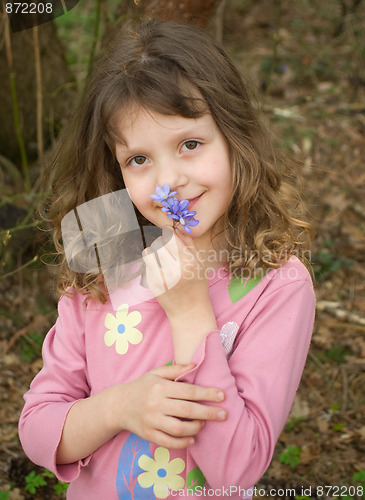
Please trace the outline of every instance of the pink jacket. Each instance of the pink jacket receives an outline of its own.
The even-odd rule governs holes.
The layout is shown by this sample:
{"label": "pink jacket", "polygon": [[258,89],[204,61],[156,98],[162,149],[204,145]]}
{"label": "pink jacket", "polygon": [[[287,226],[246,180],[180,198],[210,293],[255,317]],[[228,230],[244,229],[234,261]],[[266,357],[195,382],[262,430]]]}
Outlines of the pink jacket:
{"label": "pink jacket", "polygon": [[312,283],[306,268],[294,256],[282,268],[270,271],[261,279],[232,281],[222,267],[210,275],[210,296],[219,330],[209,332],[191,359],[197,366],[178,380],[223,389],[227,397],[221,405],[228,410],[228,419],[223,422],[207,422],[198,435],[194,445],[184,450],[166,450],[124,430],[84,460],[72,464],[56,466],[55,455],[67,414],[74,403],[113,385],[133,380],[150,370],[173,361],[174,354],[168,319],[155,298],[128,307],[128,291],[120,292],[120,305],[125,304],[123,311],[115,311],[110,302],[104,305],[91,301],[84,307],[84,296],[75,293],[72,298],[62,297],[59,303],[59,317],[45,339],[43,350],[44,366],[25,395],[25,405],[20,418],[19,433],[24,450],[32,461],[54,472],[59,479],[71,483],[67,495],[68,500],[100,500],[173,498],[177,496],[220,498],[225,496],[235,499],[251,496],[249,490],[262,476],[270,463],[275,445],[284,426],[302,375],[313,328],[315,301]]}

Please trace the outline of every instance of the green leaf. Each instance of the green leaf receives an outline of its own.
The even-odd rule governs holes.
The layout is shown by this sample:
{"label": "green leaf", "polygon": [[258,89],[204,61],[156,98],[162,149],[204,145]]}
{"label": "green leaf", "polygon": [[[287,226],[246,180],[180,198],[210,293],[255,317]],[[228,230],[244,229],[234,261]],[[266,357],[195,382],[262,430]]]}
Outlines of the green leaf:
{"label": "green leaf", "polygon": [[42,472],[43,477],[46,477],[51,479],[55,478],[55,476],[52,472],[47,469],[44,469],[43,474]]}
{"label": "green leaf", "polygon": [[10,491],[0,491],[0,500],[8,500],[9,496],[10,496]]}
{"label": "green leaf", "polygon": [[203,487],[206,482],[206,480],[203,474],[199,468],[200,467],[196,467],[187,474],[186,485],[187,483],[187,491],[191,492],[195,492],[197,487]]}
{"label": "green leaf", "polygon": [[36,472],[35,471],[31,471],[25,478],[26,483],[25,490],[33,494],[35,494],[37,489],[38,488],[42,486],[46,486],[47,484],[44,478],[41,474],[36,474]]}
{"label": "green leaf", "polygon": [[297,466],[300,462],[301,449],[299,447],[295,446],[290,446],[280,454],[279,459],[280,462],[289,465],[293,468]]}
{"label": "green leaf", "polygon": [[54,485],[54,488],[56,495],[60,495],[64,492],[67,491],[69,485],[70,484],[59,481]]}
{"label": "green leaf", "polygon": [[265,276],[258,276],[260,277],[245,280],[241,278],[237,277],[232,278],[228,286],[228,292],[232,303],[236,302],[251,291],[262,279]]}
{"label": "green leaf", "polygon": [[355,481],[360,482],[364,482],[365,484],[365,470],[363,469],[361,469],[353,475],[352,479]]}

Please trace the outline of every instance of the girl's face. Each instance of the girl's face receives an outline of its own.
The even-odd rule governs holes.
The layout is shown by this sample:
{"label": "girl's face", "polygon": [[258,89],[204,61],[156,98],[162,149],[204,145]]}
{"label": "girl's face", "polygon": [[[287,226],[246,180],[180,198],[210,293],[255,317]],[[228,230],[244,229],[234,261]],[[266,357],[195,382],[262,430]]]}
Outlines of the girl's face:
{"label": "girl's face", "polygon": [[180,201],[184,199],[190,200],[189,209],[197,212],[195,218],[201,222],[192,229],[191,235],[198,248],[206,249],[211,247],[212,227],[222,216],[227,206],[231,185],[231,170],[228,143],[210,114],[206,114],[196,119],[164,115],[135,106],[127,115],[120,114],[117,123],[117,132],[124,142],[116,145],[116,156],[120,165],[125,185],[133,202],[143,216],[157,226],[172,225],[172,221],[161,211],[161,205],[153,201],[150,195],[155,193],[156,187],[168,183],[172,191],[177,191],[176,196]]}

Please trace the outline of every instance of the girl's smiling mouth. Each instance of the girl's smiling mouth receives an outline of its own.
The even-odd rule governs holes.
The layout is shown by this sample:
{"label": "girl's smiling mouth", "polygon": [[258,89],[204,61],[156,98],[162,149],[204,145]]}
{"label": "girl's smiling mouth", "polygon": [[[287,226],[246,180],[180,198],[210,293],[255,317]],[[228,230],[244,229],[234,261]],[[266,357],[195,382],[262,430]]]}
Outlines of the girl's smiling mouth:
{"label": "girl's smiling mouth", "polygon": [[199,201],[202,197],[204,193],[202,193],[202,194],[194,198],[190,199],[188,199],[189,203],[189,209],[192,208],[195,204],[199,202]]}

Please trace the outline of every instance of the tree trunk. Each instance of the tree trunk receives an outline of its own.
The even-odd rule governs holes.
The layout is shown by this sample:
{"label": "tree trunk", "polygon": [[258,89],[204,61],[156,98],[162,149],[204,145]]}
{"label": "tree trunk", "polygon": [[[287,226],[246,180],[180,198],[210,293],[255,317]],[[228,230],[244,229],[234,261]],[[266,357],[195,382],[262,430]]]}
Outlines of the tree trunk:
{"label": "tree trunk", "polygon": [[[76,89],[72,84],[73,78],[68,68],[64,54],[64,50],[59,39],[53,21],[38,26],[40,65],[42,88],[42,118],[43,140],[45,148],[51,143],[53,136],[57,135],[72,108],[72,103],[76,95]],[[39,136],[37,142],[37,90],[39,95],[39,88],[37,89],[37,80],[34,45],[35,41],[32,28],[14,33],[10,32],[11,57],[13,62],[13,67],[19,112],[20,128],[25,144],[28,159],[32,161],[38,157],[37,145],[40,141]],[[5,43],[1,39],[0,48],[0,80],[2,84],[0,88],[1,117],[0,124],[0,153],[18,166],[20,163],[20,153],[14,126],[13,107],[10,87],[9,68],[7,60]]]}

